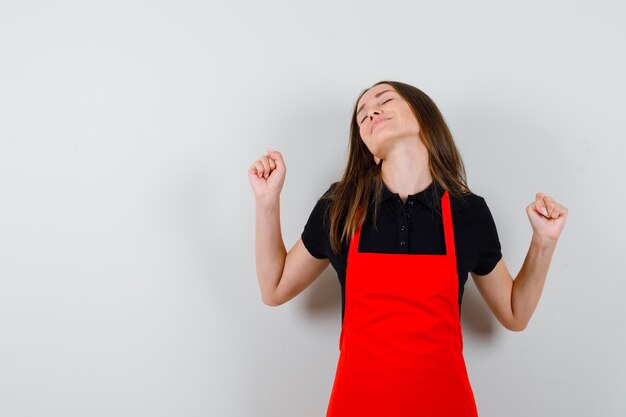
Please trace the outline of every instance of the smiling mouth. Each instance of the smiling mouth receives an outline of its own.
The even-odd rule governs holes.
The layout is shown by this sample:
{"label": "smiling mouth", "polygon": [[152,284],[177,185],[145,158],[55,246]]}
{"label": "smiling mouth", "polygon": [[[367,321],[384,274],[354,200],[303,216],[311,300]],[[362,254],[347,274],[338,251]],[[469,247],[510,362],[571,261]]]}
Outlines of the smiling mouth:
{"label": "smiling mouth", "polygon": [[384,119],[382,120],[381,120],[375,123],[372,127],[372,132],[373,130],[373,129],[385,121],[389,119]]}

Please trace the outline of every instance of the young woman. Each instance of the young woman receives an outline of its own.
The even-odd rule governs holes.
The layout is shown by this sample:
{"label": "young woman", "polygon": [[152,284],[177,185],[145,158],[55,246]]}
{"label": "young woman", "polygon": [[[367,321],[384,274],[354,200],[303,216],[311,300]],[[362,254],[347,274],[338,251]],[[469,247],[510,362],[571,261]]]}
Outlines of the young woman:
{"label": "young woman", "polygon": [[339,345],[340,353],[326,417],[410,416],[466,417],[479,415],[464,362],[460,316],[463,287],[470,272],[482,297],[499,322],[510,331],[521,331],[526,327],[539,301],[551,259],[568,213],[567,208],[540,192],[526,209],[533,232],[528,254],[515,280],[503,261],[495,223],[484,198],[472,193],[467,186],[462,160],[443,117],[434,102],[421,90],[398,81],[381,81],[363,91],[357,100],[352,114],[348,161],[342,179],[332,184],[313,209],[301,237],[287,253],[282,239],[279,218],[279,195],[285,179],[286,167],[281,154],[271,149],[252,164],[248,172],[256,203],[256,267],[263,303],[273,306],[282,304],[304,291],[331,262],[339,277],[342,293],[342,326]]}

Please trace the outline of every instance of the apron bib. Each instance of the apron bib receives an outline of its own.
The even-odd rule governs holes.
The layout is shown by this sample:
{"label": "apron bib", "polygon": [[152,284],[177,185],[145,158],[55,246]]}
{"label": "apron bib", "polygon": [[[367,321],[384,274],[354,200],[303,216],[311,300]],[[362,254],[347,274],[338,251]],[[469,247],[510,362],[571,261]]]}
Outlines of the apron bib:
{"label": "apron bib", "polygon": [[453,228],[449,196],[446,190],[441,200],[446,254],[395,254],[359,252],[361,227],[354,233],[349,246],[345,287],[345,309],[339,344],[340,353],[326,417],[478,417],[477,410],[463,356],[463,346],[458,299],[458,279]]}

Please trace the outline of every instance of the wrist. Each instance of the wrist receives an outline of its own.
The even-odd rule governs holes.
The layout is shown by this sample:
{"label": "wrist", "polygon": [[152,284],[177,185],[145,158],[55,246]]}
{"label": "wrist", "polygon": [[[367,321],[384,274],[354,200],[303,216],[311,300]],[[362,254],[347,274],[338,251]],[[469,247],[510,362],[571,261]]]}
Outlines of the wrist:
{"label": "wrist", "polygon": [[275,195],[271,194],[272,195],[256,196],[255,197],[255,203],[257,207],[269,208],[277,206],[280,202],[280,194]]}
{"label": "wrist", "polygon": [[557,240],[545,237],[543,237],[535,233],[533,233],[531,241],[531,245],[533,245],[541,249],[550,249],[555,247],[557,242]]}

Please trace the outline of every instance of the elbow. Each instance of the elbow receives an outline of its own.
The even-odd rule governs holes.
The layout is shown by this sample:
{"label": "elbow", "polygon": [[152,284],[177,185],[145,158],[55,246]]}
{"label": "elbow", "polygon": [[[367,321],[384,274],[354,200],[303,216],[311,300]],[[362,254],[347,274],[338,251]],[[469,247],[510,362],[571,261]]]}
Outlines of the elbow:
{"label": "elbow", "polygon": [[278,304],[273,300],[267,297],[262,296],[262,302],[267,306],[277,306]]}
{"label": "elbow", "polygon": [[262,295],[262,301],[265,305],[273,307],[280,306],[282,303],[274,297],[267,295]]}
{"label": "elbow", "polygon": [[513,332],[520,332],[526,329],[527,325],[527,322],[519,323],[521,322],[514,322],[504,327]]}

